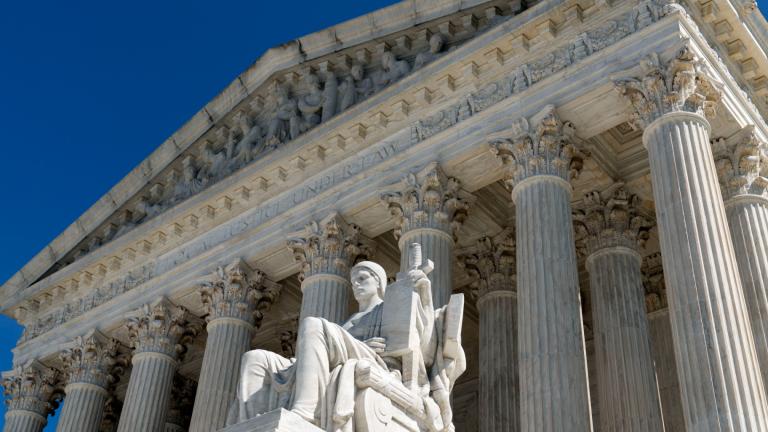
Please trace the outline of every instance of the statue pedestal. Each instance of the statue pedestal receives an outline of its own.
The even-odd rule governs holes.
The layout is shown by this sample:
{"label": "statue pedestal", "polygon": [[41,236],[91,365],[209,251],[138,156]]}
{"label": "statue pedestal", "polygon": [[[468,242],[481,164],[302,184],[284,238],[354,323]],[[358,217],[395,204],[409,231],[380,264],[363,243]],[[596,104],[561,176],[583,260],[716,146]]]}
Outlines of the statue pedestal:
{"label": "statue pedestal", "polygon": [[280,408],[248,420],[244,422],[224,428],[219,430],[219,432],[323,432],[322,430],[308,422],[299,416],[287,410]]}

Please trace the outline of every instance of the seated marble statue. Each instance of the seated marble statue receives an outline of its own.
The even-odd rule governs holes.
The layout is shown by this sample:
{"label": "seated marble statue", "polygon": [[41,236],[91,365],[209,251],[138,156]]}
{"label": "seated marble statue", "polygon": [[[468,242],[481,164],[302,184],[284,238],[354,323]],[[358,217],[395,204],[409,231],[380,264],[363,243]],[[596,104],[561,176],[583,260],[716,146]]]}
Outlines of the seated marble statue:
{"label": "seated marble statue", "polygon": [[[323,430],[344,432],[363,431],[453,431],[452,416],[449,399],[453,384],[467,366],[460,343],[461,314],[463,310],[463,296],[455,295],[449,305],[434,310],[430,281],[426,275],[431,269],[431,262],[423,266],[411,265],[408,271],[400,273],[387,293],[387,274],[379,264],[364,260],[351,269],[352,290],[360,309],[341,325],[316,317],[305,318],[300,325],[295,359],[288,359],[266,350],[252,350],[243,355],[236,399],[230,408],[227,425],[237,424],[278,408],[288,409]],[[387,415],[390,420],[379,422],[382,415]],[[400,347],[390,347],[390,340],[395,341]],[[460,301],[459,307],[452,307],[454,300]]]}

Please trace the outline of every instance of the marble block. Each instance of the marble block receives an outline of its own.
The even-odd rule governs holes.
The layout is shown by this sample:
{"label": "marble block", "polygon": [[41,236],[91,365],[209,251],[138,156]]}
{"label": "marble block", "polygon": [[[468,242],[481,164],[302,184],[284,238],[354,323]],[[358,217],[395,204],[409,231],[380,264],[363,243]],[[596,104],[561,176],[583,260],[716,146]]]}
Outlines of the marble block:
{"label": "marble block", "polygon": [[303,419],[300,416],[282,408],[280,408],[253,418],[241,423],[220,429],[219,432],[322,432],[322,430]]}

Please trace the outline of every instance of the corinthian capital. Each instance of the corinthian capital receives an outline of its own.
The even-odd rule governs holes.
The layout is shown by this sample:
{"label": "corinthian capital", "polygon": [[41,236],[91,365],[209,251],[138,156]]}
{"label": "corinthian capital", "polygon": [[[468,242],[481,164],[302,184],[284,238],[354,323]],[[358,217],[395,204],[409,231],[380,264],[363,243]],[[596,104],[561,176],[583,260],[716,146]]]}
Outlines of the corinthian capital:
{"label": "corinthian capital", "polygon": [[261,271],[253,269],[242,259],[238,259],[225,267],[219,267],[201,286],[200,291],[202,302],[207,314],[206,320],[209,322],[218,318],[235,318],[259,326],[264,312],[269,309],[279,295],[281,286],[267,279]]}
{"label": "corinthian capital", "polygon": [[399,184],[399,190],[383,193],[381,199],[387,205],[390,212],[396,219],[396,224],[394,232],[397,238],[411,230],[422,228],[428,228],[440,230],[451,234],[455,241],[457,233],[467,216],[469,205],[473,198],[470,194],[462,190],[460,181],[446,175],[437,163],[431,163],[419,172],[406,175]]}
{"label": "corinthian capital", "polygon": [[729,139],[717,138],[712,141],[713,151],[723,196],[725,201],[738,195],[748,194],[760,196],[765,196],[768,185],[768,146],[756,133],[754,125],[750,125]]}
{"label": "corinthian capital", "polygon": [[477,293],[478,298],[482,298],[486,294],[497,291],[514,291],[516,280],[516,262],[515,231],[511,228],[507,228],[494,237],[484,236],[478,240],[476,244],[458,251],[457,256],[460,265],[473,280],[473,288]]}
{"label": "corinthian capital", "polygon": [[507,183],[512,186],[530,177],[540,175],[556,176],[568,181],[578,176],[582,167],[584,155],[574,146],[575,134],[575,128],[571,123],[561,121],[555,110],[555,106],[549,105],[529,120],[523,117],[513,122],[510,130],[496,134],[490,138],[491,151],[497,156],[507,170]]}
{"label": "corinthian capital", "polygon": [[67,383],[87,383],[106,388],[112,382],[111,369],[115,362],[118,346],[117,341],[104,335],[100,331],[94,330],[83,336],[79,336],[60,353],[60,357],[64,365],[64,370],[67,374]]}
{"label": "corinthian capital", "polygon": [[628,193],[621,183],[602,193],[596,191],[586,194],[583,204],[579,209],[574,211],[574,222],[577,241],[582,241],[586,243],[587,253],[591,254],[603,248],[624,246],[635,250],[643,246],[648,237],[648,232],[653,225],[652,218],[641,206],[639,197]]}
{"label": "corinthian capital", "polygon": [[164,298],[151,304],[146,304],[132,313],[127,322],[129,337],[134,348],[134,355],[146,352],[154,352],[164,354],[176,359],[186,351],[186,346],[197,334],[200,330],[200,324],[197,318],[190,314],[185,308],[175,305]]}
{"label": "corinthian capital", "polygon": [[56,370],[48,367],[37,361],[33,360],[23,366],[18,366],[14,370],[3,373],[3,385],[5,400],[9,410],[22,410],[39,414],[45,418],[56,409],[61,393],[59,387],[60,373]]}
{"label": "corinthian capital", "polygon": [[688,45],[680,49],[674,58],[663,64],[656,53],[650,54],[641,61],[640,67],[642,72],[640,76],[615,80],[614,84],[621,95],[625,96],[633,108],[630,122],[635,128],[642,129],[663,115],[671,112],[680,111],[699,113],[708,117],[713,117],[721,95],[719,85],[705,74],[703,62],[697,57]]}
{"label": "corinthian capital", "polygon": [[362,235],[360,227],[354,224],[348,224],[341,216],[334,212],[330,214],[319,222],[313,221],[306,225],[304,229],[291,235],[287,243],[295,258],[302,266],[300,279],[319,274],[330,274],[348,278],[350,267],[358,258],[370,256],[373,250],[367,244],[367,238]]}

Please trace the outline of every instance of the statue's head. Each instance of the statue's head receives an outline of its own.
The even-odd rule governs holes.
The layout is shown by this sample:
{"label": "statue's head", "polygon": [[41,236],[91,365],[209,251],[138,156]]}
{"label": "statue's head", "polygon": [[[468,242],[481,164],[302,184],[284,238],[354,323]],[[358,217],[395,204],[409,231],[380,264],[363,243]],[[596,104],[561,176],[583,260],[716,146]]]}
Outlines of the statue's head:
{"label": "statue's head", "polygon": [[444,40],[442,36],[439,34],[434,34],[429,38],[430,51],[435,54],[439,53],[442,49],[444,44]]}
{"label": "statue's head", "polygon": [[353,266],[350,273],[354,298],[359,302],[369,299],[373,296],[377,296],[383,301],[387,282],[386,271],[378,264],[371,261],[362,261]]}
{"label": "statue's head", "polygon": [[388,51],[385,51],[382,55],[381,59],[382,67],[387,70],[391,69],[394,66],[395,60],[394,54]]}
{"label": "statue's head", "polygon": [[356,63],[351,67],[350,72],[351,76],[356,80],[360,80],[362,79],[364,74],[364,70],[362,65],[358,63]]}

